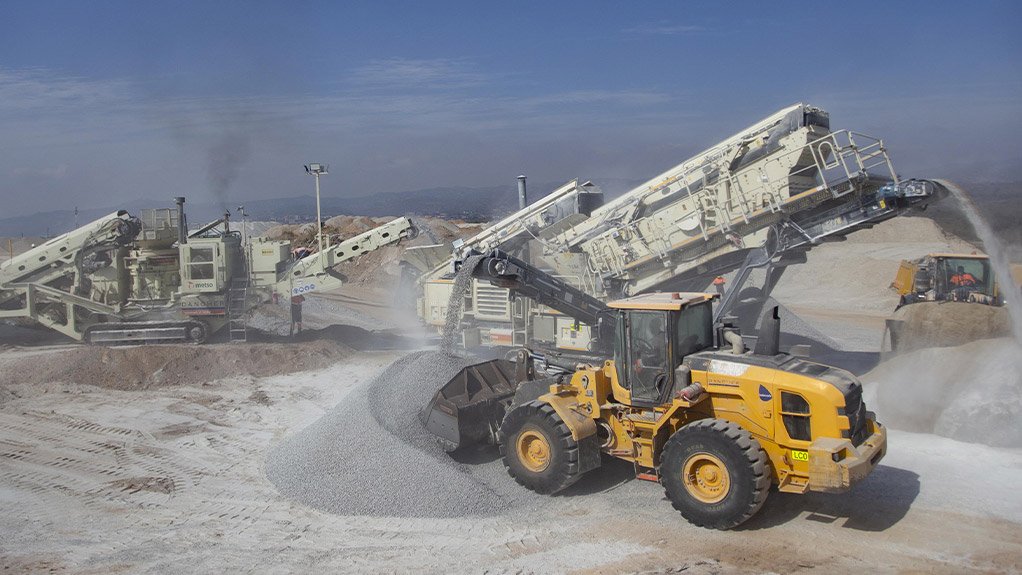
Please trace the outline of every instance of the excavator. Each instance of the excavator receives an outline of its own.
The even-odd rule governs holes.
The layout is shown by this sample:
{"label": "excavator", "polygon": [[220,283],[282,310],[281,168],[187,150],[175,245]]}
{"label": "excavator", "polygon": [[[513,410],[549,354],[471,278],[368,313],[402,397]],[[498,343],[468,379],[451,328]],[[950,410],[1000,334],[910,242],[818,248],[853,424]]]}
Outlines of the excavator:
{"label": "excavator", "polygon": [[498,359],[467,367],[439,390],[419,418],[448,451],[489,443],[498,445],[506,470],[521,486],[543,494],[559,492],[601,466],[603,454],[633,463],[637,478],[660,482],[673,506],[690,522],[707,528],[730,529],[748,520],[761,508],[773,484],[781,493],[840,492],[863,480],[886,454],[886,431],[862,402],[862,385],[851,373],[780,352],[777,307],[767,311],[754,349],[749,351],[738,328],[715,320],[711,305],[719,294],[667,292],[648,293],[606,303],[516,257],[494,250],[487,254],[469,254],[459,272],[549,307],[570,318],[594,326],[592,344],[586,354],[544,355],[522,347],[513,360]]}
{"label": "excavator", "polygon": [[741,306],[740,321],[754,321],[774,286],[788,266],[804,262],[808,250],[825,241],[839,241],[855,231],[920,208],[948,193],[940,181],[903,179],[896,174],[883,141],[851,130],[831,130],[829,113],[802,102],[779,111],[607,202],[598,186],[573,180],[465,241],[455,243],[442,259],[443,248],[423,248],[414,264],[419,271],[418,315],[425,324],[441,330],[446,323],[449,302],[462,307],[458,323],[465,348],[511,348],[538,343],[564,350],[585,351],[590,347],[593,327],[526,298],[511,296],[508,290],[475,280],[462,299],[451,300],[454,271],[467,254],[501,249],[605,302],[652,291],[688,291],[705,289],[716,276],[731,275],[714,315],[719,320]]}
{"label": "excavator", "polygon": [[300,259],[292,257],[290,242],[256,238],[251,241],[240,231],[230,229],[230,214],[189,232],[182,197],[178,197],[175,208],[144,209],[137,218],[122,209],[51,240],[0,264],[0,318],[29,318],[78,341],[107,344],[134,343],[204,342],[215,333],[227,327],[231,342],[247,339],[246,314],[259,303],[336,288],[344,284],[344,277],[332,268],[375,249],[415,237],[417,230],[408,218],[400,218],[332,246],[327,239],[322,250]]}

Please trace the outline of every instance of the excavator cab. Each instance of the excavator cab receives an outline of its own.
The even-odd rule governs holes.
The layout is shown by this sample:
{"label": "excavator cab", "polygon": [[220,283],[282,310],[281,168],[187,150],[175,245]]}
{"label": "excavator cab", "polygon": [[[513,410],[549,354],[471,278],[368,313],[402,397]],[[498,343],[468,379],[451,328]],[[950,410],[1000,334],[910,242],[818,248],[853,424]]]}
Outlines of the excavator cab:
{"label": "excavator cab", "polygon": [[614,354],[618,385],[629,392],[629,398],[615,398],[634,407],[651,407],[669,402],[678,376],[677,372],[685,356],[714,346],[711,302],[714,296],[709,294],[655,293],[610,303],[609,307],[618,312]]}

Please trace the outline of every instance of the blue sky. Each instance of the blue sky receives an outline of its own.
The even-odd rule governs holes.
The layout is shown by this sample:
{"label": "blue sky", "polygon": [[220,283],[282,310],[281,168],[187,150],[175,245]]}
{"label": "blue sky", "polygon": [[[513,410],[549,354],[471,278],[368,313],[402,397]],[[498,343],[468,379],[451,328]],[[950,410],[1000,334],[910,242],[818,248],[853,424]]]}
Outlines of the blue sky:
{"label": "blue sky", "polygon": [[969,181],[1022,180],[1022,153],[1014,142],[1022,127],[1022,3],[1014,2],[328,2],[11,2],[3,4],[0,36],[0,217],[72,206],[109,206],[134,199],[187,195],[192,201],[278,197],[310,192],[301,164],[318,160],[332,165],[324,194],[350,196],[450,185],[484,186],[510,182],[521,172],[535,182],[609,178],[644,179],[790,103],[806,101],[830,111],[834,128],[847,128],[885,138],[899,172],[909,177],[948,177]]}

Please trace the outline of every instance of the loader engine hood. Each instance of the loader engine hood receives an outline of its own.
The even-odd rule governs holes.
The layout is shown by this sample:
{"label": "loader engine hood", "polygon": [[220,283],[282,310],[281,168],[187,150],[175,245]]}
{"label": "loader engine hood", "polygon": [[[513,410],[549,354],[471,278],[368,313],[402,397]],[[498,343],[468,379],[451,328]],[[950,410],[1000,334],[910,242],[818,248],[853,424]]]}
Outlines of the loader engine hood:
{"label": "loader engine hood", "polygon": [[861,382],[851,373],[845,370],[809,361],[784,353],[768,356],[751,354],[735,355],[727,352],[709,351],[690,355],[684,359],[684,364],[694,370],[715,372],[724,371],[713,366],[715,361],[725,365],[727,362],[774,369],[813,378],[831,384],[847,397],[852,393],[861,391]]}

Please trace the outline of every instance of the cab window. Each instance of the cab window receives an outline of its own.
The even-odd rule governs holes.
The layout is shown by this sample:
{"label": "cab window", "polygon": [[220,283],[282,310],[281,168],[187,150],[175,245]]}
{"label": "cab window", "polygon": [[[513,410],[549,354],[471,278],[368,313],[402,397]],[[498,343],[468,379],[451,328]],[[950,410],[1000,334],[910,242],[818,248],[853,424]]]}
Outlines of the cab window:
{"label": "cab window", "polygon": [[711,347],[713,343],[713,332],[711,303],[707,301],[696,305],[689,306],[682,310],[676,321],[675,330],[673,368],[680,366],[685,356],[702,350]]}
{"label": "cab window", "polygon": [[668,364],[667,313],[658,311],[633,311],[628,314],[628,381],[630,385],[633,402],[641,404],[655,402],[659,395],[659,386],[665,385],[669,380],[670,370]]}
{"label": "cab window", "polygon": [[194,280],[205,279],[214,279],[215,275],[214,247],[192,247],[190,250],[190,260],[188,264],[189,278]]}
{"label": "cab window", "polygon": [[987,288],[992,287],[989,278],[989,262],[985,260],[972,258],[948,258],[945,262],[946,275],[950,289],[966,288],[972,290],[993,293]]}

